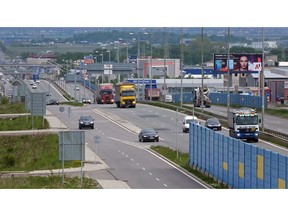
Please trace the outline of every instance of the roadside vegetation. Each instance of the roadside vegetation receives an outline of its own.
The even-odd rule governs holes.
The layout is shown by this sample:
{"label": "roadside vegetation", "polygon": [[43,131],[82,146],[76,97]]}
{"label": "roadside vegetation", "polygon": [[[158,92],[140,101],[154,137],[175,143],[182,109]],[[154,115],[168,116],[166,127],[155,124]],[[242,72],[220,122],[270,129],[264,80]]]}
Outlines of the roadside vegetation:
{"label": "roadside vegetation", "polygon": [[22,113],[26,113],[25,106],[25,104],[23,103],[9,103],[9,99],[6,97],[2,97],[1,99],[0,110],[0,114],[9,114]]}
{"label": "roadside vegetation", "polygon": [[48,176],[38,176],[18,177],[4,178],[0,178],[0,189],[101,189],[101,187],[98,183],[98,182],[92,179],[87,178],[83,178],[82,181],[82,186],[81,183],[81,179],[78,177],[73,177],[65,176],[64,180],[64,184],[62,184],[62,176],[56,175],[50,175]]}
{"label": "roadside vegetation", "polygon": [[225,184],[217,182],[213,178],[208,176],[201,172],[197,170],[196,170],[189,166],[189,154],[187,153],[178,152],[178,158],[177,155],[177,151],[174,150],[170,148],[161,146],[151,146],[151,149],[155,151],[171,161],[175,163],[181,167],[197,177],[208,184],[212,187],[216,189],[226,189],[228,188]]}
{"label": "roadside vegetation", "polygon": [[40,116],[34,116],[28,115],[26,116],[21,116],[5,118],[2,118],[0,122],[0,131],[13,131],[22,130],[41,129],[49,129],[49,125],[48,121],[44,118]]}
{"label": "roadside vegetation", "polygon": [[[59,160],[59,139],[58,134],[40,134],[38,135],[29,135],[7,136],[0,136],[0,171],[22,171],[43,170],[62,169],[62,161]],[[65,161],[65,167],[80,167],[81,164],[80,161]]]}
{"label": "roadside vegetation", "polygon": [[[54,134],[50,134],[48,135],[33,135],[11,136],[0,136],[0,188],[11,189],[24,189],[28,188],[32,189],[45,188],[49,189],[58,188],[83,188],[90,189],[101,188],[97,181],[87,178],[82,178],[82,186],[80,177],[65,175],[64,178],[64,184],[62,184],[62,175],[53,174],[52,169],[62,169],[62,161],[59,160],[59,146],[58,135]],[[51,173],[40,176],[32,176],[25,172],[33,171],[36,170],[51,170]],[[81,167],[81,161],[65,161],[64,166],[65,168],[76,167]],[[17,173],[22,176],[17,176],[9,173]]]}

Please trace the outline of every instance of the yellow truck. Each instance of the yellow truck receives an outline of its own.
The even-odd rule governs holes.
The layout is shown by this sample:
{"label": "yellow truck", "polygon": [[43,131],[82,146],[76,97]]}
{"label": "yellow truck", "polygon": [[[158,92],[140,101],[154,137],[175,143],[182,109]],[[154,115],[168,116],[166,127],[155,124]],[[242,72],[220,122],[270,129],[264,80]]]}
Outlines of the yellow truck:
{"label": "yellow truck", "polygon": [[114,100],[118,108],[121,107],[131,107],[135,108],[136,106],[136,88],[134,83],[124,82],[123,82],[115,85],[115,93]]}

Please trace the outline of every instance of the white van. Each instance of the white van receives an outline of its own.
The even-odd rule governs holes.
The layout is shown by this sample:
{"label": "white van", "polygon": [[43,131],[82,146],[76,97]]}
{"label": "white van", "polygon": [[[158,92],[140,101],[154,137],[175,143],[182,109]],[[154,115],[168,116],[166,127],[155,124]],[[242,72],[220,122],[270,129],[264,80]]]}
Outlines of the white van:
{"label": "white van", "polygon": [[164,102],[167,102],[172,103],[173,102],[173,98],[172,95],[165,95]]}
{"label": "white van", "polygon": [[190,132],[189,131],[189,123],[192,122],[196,124],[200,125],[200,123],[197,117],[195,116],[186,116],[183,118],[182,127],[184,133]]}

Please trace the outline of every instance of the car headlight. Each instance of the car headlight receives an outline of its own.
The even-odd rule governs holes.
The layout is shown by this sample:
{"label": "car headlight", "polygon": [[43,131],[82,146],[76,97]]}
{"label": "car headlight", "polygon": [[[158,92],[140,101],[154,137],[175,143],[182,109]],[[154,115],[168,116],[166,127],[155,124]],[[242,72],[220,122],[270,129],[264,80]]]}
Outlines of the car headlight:
{"label": "car headlight", "polygon": [[159,137],[159,135],[155,135],[155,137]]}
{"label": "car headlight", "polygon": [[80,120],[80,124],[83,124],[82,120],[81,122]]}
{"label": "car headlight", "polygon": [[91,124],[95,123],[93,122],[93,121],[89,123]]}

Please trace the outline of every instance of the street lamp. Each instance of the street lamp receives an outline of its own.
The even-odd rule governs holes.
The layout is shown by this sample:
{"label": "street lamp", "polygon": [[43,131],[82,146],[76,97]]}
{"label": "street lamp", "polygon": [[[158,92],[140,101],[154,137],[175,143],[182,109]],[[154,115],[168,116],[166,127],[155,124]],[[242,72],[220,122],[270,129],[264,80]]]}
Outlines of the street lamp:
{"label": "street lamp", "polygon": [[[145,100],[145,85],[144,81],[145,83],[144,76],[144,68],[143,71],[143,81],[142,85],[143,83],[142,87],[142,91],[143,101]],[[148,35],[148,33],[146,32],[144,32],[144,35]],[[145,53],[145,48],[143,49],[144,51]],[[145,57],[145,54],[144,55]]]}
{"label": "street lamp", "polygon": [[108,77],[108,81],[110,84],[110,50],[107,50],[107,52],[109,55],[108,54],[109,64]]}
{"label": "street lamp", "polygon": [[150,79],[150,101],[152,101],[152,32],[150,32],[150,56],[151,54],[150,61],[150,77],[149,75]]}

